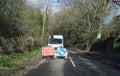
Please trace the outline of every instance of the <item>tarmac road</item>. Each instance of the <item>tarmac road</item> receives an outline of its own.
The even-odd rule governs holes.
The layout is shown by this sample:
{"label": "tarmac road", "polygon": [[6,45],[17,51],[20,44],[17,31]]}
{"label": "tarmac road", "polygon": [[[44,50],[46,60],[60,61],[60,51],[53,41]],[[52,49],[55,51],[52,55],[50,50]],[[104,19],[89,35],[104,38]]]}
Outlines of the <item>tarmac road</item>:
{"label": "tarmac road", "polygon": [[28,72],[25,76],[120,76],[120,69],[114,67],[103,63],[101,63],[98,61],[90,60],[86,58],[85,57],[74,53],[75,54],[71,53],[69,55],[69,59],[67,60],[65,60],[62,58],[55,59],[51,58],[47,58],[43,59],[42,63],[39,65],[34,69]]}

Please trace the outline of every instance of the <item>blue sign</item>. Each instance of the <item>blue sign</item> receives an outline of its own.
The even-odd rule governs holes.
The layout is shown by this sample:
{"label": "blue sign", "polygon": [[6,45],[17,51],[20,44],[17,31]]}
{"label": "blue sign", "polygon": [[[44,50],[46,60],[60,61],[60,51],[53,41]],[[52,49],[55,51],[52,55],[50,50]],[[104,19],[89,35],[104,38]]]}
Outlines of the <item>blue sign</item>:
{"label": "blue sign", "polygon": [[59,47],[58,49],[57,47],[56,54],[57,56],[61,56],[61,57],[66,55],[67,53],[65,48]]}

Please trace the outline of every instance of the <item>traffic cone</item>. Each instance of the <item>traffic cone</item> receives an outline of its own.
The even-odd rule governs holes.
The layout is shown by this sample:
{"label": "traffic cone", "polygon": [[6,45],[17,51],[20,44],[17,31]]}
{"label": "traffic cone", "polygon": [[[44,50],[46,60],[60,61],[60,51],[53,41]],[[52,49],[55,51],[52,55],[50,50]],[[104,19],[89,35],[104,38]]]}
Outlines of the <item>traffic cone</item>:
{"label": "traffic cone", "polygon": [[57,57],[55,54],[54,56],[55,60]]}
{"label": "traffic cone", "polygon": [[68,59],[68,56],[67,55],[63,58]]}

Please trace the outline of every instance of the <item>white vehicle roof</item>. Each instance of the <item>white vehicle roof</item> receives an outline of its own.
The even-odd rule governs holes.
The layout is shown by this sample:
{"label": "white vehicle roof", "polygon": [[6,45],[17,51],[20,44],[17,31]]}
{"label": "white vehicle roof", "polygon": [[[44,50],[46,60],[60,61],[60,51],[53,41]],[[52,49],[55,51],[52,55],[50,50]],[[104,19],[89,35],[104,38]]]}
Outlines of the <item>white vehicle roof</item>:
{"label": "white vehicle roof", "polygon": [[63,35],[54,35],[53,34],[54,38],[58,38],[63,39]]}

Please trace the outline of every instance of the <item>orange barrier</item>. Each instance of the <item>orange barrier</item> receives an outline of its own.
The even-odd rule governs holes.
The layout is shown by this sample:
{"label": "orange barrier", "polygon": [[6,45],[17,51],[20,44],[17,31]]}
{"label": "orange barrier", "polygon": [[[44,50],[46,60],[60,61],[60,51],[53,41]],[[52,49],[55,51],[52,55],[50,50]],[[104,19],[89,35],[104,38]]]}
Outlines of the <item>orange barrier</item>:
{"label": "orange barrier", "polygon": [[55,48],[51,47],[43,47],[42,50],[42,56],[54,56],[55,52]]}

